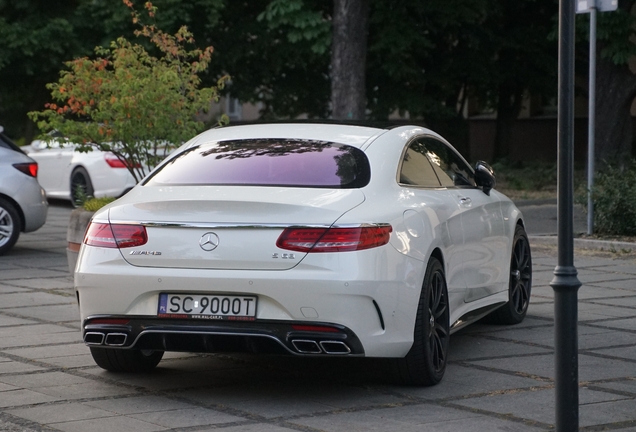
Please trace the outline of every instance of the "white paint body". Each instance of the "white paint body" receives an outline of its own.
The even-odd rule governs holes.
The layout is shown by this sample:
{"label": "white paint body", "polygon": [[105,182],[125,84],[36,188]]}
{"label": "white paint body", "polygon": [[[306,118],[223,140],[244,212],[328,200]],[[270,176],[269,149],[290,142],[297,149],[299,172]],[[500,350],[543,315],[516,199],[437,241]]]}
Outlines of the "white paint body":
{"label": "white paint body", "polygon": [[[508,301],[511,251],[515,226],[522,216],[511,201],[493,189],[488,197],[480,188],[418,188],[398,184],[398,172],[405,148],[415,137],[430,136],[443,140],[438,134],[420,127],[406,126],[388,130],[353,126],[293,124],[228,127],[207,131],[188,142],[173,154],[189,147],[227,139],[270,138],[315,139],[354,146],[364,151],[372,167],[370,184],[359,189],[290,188],[251,186],[196,186],[162,187],[140,185],[95,215],[93,220],[114,223],[147,223],[148,243],[140,247],[120,250],[82,245],[75,275],[75,288],[79,292],[81,320],[100,315],[156,316],[159,292],[246,294],[258,296],[257,320],[279,320],[330,323],[346,326],[358,336],[368,357],[404,357],[413,343],[413,330],[427,262],[435,249],[441,253],[448,286],[451,325],[470,311]],[[278,248],[275,242],[285,226],[333,225],[338,226],[387,223],[393,228],[388,245],[355,252],[295,254],[295,260],[272,259],[273,254],[289,252]],[[219,247],[210,254],[197,246],[202,235],[211,231],[219,235]],[[134,250],[161,251],[161,255],[129,255]],[[383,330],[374,302],[378,305],[385,323]]]}

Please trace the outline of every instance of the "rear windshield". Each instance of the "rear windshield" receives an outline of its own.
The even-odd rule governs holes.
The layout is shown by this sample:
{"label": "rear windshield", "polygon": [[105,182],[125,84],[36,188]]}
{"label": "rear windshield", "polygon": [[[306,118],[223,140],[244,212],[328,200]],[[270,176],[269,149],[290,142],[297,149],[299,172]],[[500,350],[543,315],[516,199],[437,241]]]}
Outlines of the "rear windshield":
{"label": "rear windshield", "polygon": [[369,183],[370,175],[369,164],[365,154],[355,147],[314,140],[263,139],[225,141],[203,145],[189,149],[176,156],[157,170],[145,184],[150,186],[171,185],[234,185],[336,188],[346,189],[362,187]]}

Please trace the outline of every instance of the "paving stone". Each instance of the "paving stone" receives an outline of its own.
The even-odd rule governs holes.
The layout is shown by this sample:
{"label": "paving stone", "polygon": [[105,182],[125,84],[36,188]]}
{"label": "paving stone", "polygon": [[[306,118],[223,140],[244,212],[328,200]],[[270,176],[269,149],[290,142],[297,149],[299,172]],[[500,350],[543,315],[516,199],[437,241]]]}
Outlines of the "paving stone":
{"label": "paving stone", "polygon": [[[607,358],[600,358],[582,353],[579,357],[578,361],[580,381],[590,381],[623,377],[630,376],[636,376],[636,364],[634,363]],[[487,368],[492,371],[498,371],[498,370],[524,374],[552,379],[554,378],[554,359],[553,355],[538,356],[517,358],[512,361],[508,359],[499,359],[471,362],[470,364]]]}
{"label": "paving stone", "polygon": [[12,284],[19,287],[37,289],[56,289],[73,287],[73,282],[70,276],[61,275],[58,273],[57,277],[50,277],[44,278],[40,277],[27,279],[23,279],[11,281],[7,281],[6,284]]}
{"label": "paving stone", "polygon": [[80,354],[86,354],[88,348],[82,343],[78,343],[76,344],[68,344],[53,346],[32,347],[26,348],[7,349],[5,352],[29,359],[39,360],[40,359],[44,360],[57,357],[68,357]]}
{"label": "paving stone", "polygon": [[632,360],[636,362],[636,344],[634,344],[634,336],[635,335],[631,334],[631,339],[632,345],[628,347],[617,348],[598,350],[592,350],[592,352],[602,355],[622,358]]}
{"label": "paving stone", "polygon": [[113,413],[79,403],[71,402],[71,403],[42,405],[33,407],[10,410],[8,412],[13,415],[43,424],[52,424],[62,422],[69,422],[73,421],[107,417],[113,417]]}
{"label": "paving stone", "polygon": [[24,309],[12,309],[11,313],[28,318],[36,318],[50,322],[56,323],[54,322],[80,321],[80,316],[76,300],[72,298],[68,298],[68,304],[46,306],[32,307]]}
{"label": "paving stone", "polygon": [[194,406],[181,401],[159,396],[132,396],[130,397],[109,399],[105,400],[85,402],[86,405],[99,408],[114,413],[127,415],[154,412],[159,412],[173,410],[194,408]]}
{"label": "paving stone", "polygon": [[600,286],[589,284],[583,284],[579,289],[577,294],[580,300],[585,300],[592,299],[592,300],[608,298],[616,298],[617,301],[619,298],[623,298],[627,295],[632,294],[632,292],[621,289],[617,289],[607,288]]}
{"label": "paving stone", "polygon": [[613,305],[625,308],[632,308],[633,313],[636,315],[636,295],[634,296],[623,296],[619,298],[603,298],[595,299],[591,301],[595,304],[606,305]]}
{"label": "paving stone", "polygon": [[22,318],[18,318],[16,317],[3,315],[1,311],[0,312],[0,329],[5,326],[14,326],[26,324],[36,324],[37,322],[38,321],[29,320]]}
{"label": "paving stone", "polygon": [[636,318],[629,318],[625,319],[619,319],[603,322],[602,325],[613,328],[619,329],[623,329],[632,331],[636,331]]}
{"label": "paving stone", "polygon": [[145,421],[151,423],[170,428],[199,426],[237,422],[243,420],[242,418],[209,409],[197,407],[197,408],[180,409],[174,410],[158,411],[140,414],[132,414],[130,417]]}
{"label": "paving stone", "polygon": [[[546,353],[551,351],[544,348],[526,345],[510,342],[490,340],[476,335],[462,335],[456,334],[451,337],[449,352],[449,361],[476,359],[480,358],[498,356],[504,356],[521,355],[539,353]],[[545,332],[545,329],[541,328],[538,332]],[[524,333],[531,331],[527,330]]]}
{"label": "paving stone", "polygon": [[[257,424],[243,424],[239,426],[229,427],[225,427],[220,431],[225,432],[287,432],[297,430],[296,428],[288,428],[276,425],[270,424],[259,423]],[[196,429],[199,431],[205,431],[203,432],[212,431],[219,432],[219,429],[215,427],[216,428],[210,429]]]}
{"label": "paving stone", "polygon": [[61,372],[47,372],[43,373],[35,373],[8,375],[0,376],[0,382],[17,386],[29,389],[36,389],[49,386],[65,385],[66,386],[76,384],[89,382],[89,380],[87,379]]}
{"label": "paving stone", "polygon": [[10,284],[4,284],[0,283],[0,298],[2,298],[1,295],[9,293],[27,292],[31,291],[30,289],[17,287]]}
{"label": "paving stone", "polygon": [[53,396],[67,400],[93,398],[99,398],[115,396],[119,396],[127,394],[136,394],[137,392],[131,388],[124,388],[111,384],[91,381],[78,384],[66,385],[60,385],[44,387],[40,387],[33,390],[48,395]]}
{"label": "paving stone", "polygon": [[0,309],[31,308],[35,306],[51,305],[68,303],[75,300],[74,298],[70,298],[63,296],[45,292],[33,291],[28,292],[5,294],[0,295]]}
{"label": "paving stone", "polygon": [[0,362],[0,374],[11,374],[27,372],[45,370],[42,367],[26,363],[19,362],[13,361],[8,361],[4,362]]}
{"label": "paving stone", "polygon": [[59,398],[47,395],[26,389],[20,389],[3,392],[0,392],[0,408],[13,407],[24,405],[30,405],[58,400]]}
{"label": "paving stone", "polygon": [[609,382],[597,383],[592,383],[595,387],[606,388],[606,389],[615,390],[623,392],[628,392],[636,397],[636,377],[632,376],[627,378],[623,380]]}
{"label": "paving stone", "polygon": [[136,419],[124,416],[98,418],[68,422],[56,423],[54,428],[69,432],[85,432],[87,431],[94,432],[133,431],[138,432],[147,432],[165,430],[166,428]]}
{"label": "paving stone", "polygon": [[6,284],[12,283],[12,281],[18,280],[22,283],[26,283],[25,281],[29,280],[29,278],[38,278],[55,277],[64,276],[58,271],[45,269],[41,269],[27,268],[22,267],[18,268],[3,270],[0,274],[0,279]]}
{"label": "paving stone", "polygon": [[0,337],[0,349],[14,348],[19,347],[32,346],[44,344],[61,344],[82,342],[80,332],[66,330],[68,332],[60,333],[55,333],[43,335],[30,335],[6,337]]}
{"label": "paving stone", "polygon": [[90,353],[89,354],[88,350],[86,354],[77,354],[73,356],[67,357],[62,357],[48,358],[40,360],[40,361],[53,366],[67,368],[71,369],[74,368],[95,367],[95,363]]}
{"label": "paving stone", "polygon": [[446,408],[442,410],[437,406],[415,405],[415,406],[378,410],[370,412],[360,412],[336,414],[327,416],[310,417],[293,420],[293,423],[311,427],[320,430],[335,432],[364,431],[459,431],[529,431],[538,429],[501,419],[490,418],[477,414]]}

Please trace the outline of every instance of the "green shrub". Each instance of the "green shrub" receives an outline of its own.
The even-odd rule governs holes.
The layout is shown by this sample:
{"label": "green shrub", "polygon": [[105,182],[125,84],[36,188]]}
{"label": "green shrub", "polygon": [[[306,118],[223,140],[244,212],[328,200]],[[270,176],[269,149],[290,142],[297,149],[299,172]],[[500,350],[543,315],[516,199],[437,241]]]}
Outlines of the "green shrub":
{"label": "green shrub", "polygon": [[636,236],[636,160],[623,167],[615,166],[607,166],[603,171],[596,174],[592,194],[594,206],[594,222],[595,232],[600,234],[623,235]]}
{"label": "green shrub", "polygon": [[105,197],[97,198],[91,197],[84,201],[82,206],[85,210],[90,211],[96,211],[108,204],[114,201],[117,198],[111,197]]}

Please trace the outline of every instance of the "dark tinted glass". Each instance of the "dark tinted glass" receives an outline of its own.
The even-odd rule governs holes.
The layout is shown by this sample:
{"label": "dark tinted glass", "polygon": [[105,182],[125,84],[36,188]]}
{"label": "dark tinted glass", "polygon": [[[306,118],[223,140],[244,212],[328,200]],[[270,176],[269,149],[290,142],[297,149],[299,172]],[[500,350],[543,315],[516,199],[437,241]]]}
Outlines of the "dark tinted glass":
{"label": "dark tinted glass", "polygon": [[475,186],[474,175],[470,167],[448,146],[444,143],[432,138],[427,138],[422,140],[426,148],[427,154],[432,166],[442,185],[447,187],[458,186]]}
{"label": "dark tinted glass", "polygon": [[416,141],[411,143],[404,156],[400,172],[400,183],[406,185],[413,185],[423,187],[440,187],[440,183],[436,174],[428,158],[427,151],[423,143]]}
{"label": "dark tinted glass", "polygon": [[359,188],[368,184],[370,177],[369,163],[364,153],[358,148],[319,141],[272,139],[223,141],[218,143],[191,148],[178,155],[158,170],[145,184],[150,185],[242,185],[341,188]]}

